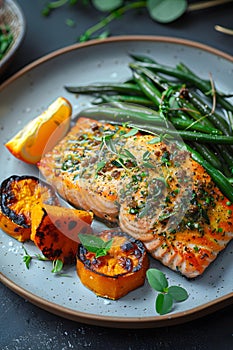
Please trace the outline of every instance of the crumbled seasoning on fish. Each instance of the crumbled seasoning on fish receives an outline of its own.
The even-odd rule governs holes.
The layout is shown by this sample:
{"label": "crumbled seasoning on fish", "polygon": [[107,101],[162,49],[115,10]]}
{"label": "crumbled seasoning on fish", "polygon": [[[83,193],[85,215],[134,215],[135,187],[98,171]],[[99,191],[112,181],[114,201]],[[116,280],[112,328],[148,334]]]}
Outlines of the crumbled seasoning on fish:
{"label": "crumbled seasoning on fish", "polygon": [[153,135],[144,134],[139,132],[134,133],[126,126],[120,126],[103,123],[86,118],[80,118],[65,138],[50,152],[44,155],[38,166],[45,179],[55,186],[62,197],[75,206],[87,210],[92,210],[97,217],[113,222],[118,222],[121,229],[135,238],[143,241],[148,251],[153,257],[172,269],[190,278],[200,275],[226,246],[233,237],[233,206],[216,186],[204,168],[192,159],[189,152],[178,147],[175,142],[156,141]]}

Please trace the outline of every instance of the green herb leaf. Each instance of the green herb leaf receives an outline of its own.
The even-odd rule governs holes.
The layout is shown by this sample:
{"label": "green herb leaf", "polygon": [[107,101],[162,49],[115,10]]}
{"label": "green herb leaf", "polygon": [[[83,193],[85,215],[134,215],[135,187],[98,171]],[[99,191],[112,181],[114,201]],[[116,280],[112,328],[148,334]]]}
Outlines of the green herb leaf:
{"label": "green herb leaf", "polygon": [[97,39],[104,39],[110,36],[110,34],[109,30],[106,30],[102,32],[97,36]]}
{"label": "green herb leaf", "polygon": [[32,257],[28,255],[24,255],[23,257],[23,261],[25,264],[27,268],[28,269],[29,269],[32,258]]}
{"label": "green herb leaf", "polygon": [[54,260],[53,263],[53,269],[50,271],[53,273],[60,274],[62,270],[63,266],[63,262],[60,260]]}
{"label": "green herb leaf", "polygon": [[69,18],[67,18],[66,21],[66,25],[70,27],[74,27],[75,25],[75,21]]}
{"label": "green herb leaf", "polygon": [[186,290],[183,288],[179,286],[172,286],[168,287],[168,282],[166,277],[165,274],[158,270],[154,268],[150,268],[152,269],[148,269],[146,275],[149,283],[152,288],[159,292],[160,292],[157,296],[155,306],[157,312],[162,315],[170,312],[172,308],[173,304],[174,300],[175,301],[179,302],[184,301],[188,298],[188,294]]}
{"label": "green herb leaf", "polygon": [[92,0],[93,6],[98,10],[104,12],[109,12],[114,10],[118,8],[123,5],[124,1],[122,0],[107,0],[109,1],[103,0]]}
{"label": "green herb leaf", "polygon": [[161,142],[161,138],[159,137],[155,137],[149,141],[148,140],[148,144],[155,144]]}
{"label": "green herb leaf", "polygon": [[102,239],[95,235],[79,234],[78,236],[82,245],[89,251],[95,253],[96,253],[97,250],[102,248],[103,246],[104,241]]}
{"label": "green herb leaf", "polygon": [[113,239],[106,241],[103,240],[99,237],[95,235],[85,234],[79,234],[78,236],[82,245],[90,252],[95,253],[97,258],[101,256],[103,256],[107,255],[108,252],[111,247],[113,240]]}
{"label": "green herb leaf", "polygon": [[111,135],[107,135],[103,137],[102,142],[102,144],[106,146],[108,150],[112,153],[117,154],[117,152],[115,146],[115,145],[112,139],[113,135],[112,133]]}
{"label": "green herb leaf", "polygon": [[188,295],[187,291],[183,288],[179,286],[170,286],[168,289],[168,294],[175,300],[179,302],[185,301],[188,297]]}
{"label": "green herb leaf", "polygon": [[144,152],[143,157],[143,161],[147,161],[149,159],[151,152],[147,150],[147,151]]}
{"label": "green herb leaf", "polygon": [[156,167],[151,163],[147,162],[143,162],[142,164],[145,168],[149,168],[152,169]]}
{"label": "green herb leaf", "polygon": [[187,8],[187,0],[147,0],[147,8],[152,19],[162,23],[169,23],[175,20],[184,14]]}
{"label": "green herb leaf", "polygon": [[96,172],[95,171],[96,175],[97,175],[99,171],[103,169],[106,164],[106,162],[105,161],[101,161],[97,163]]}
{"label": "green herb leaf", "polygon": [[25,264],[27,269],[29,269],[32,258],[33,257],[29,255],[25,247],[24,248],[24,244],[22,247],[24,251],[23,261]]}
{"label": "green herb leaf", "polygon": [[35,258],[41,261],[47,261],[50,260],[43,255],[39,254],[35,254]]}
{"label": "green herb leaf", "polygon": [[163,315],[170,312],[172,308],[173,304],[173,300],[172,296],[168,294],[165,294],[159,293],[156,299],[156,311],[161,315]]}
{"label": "green herb leaf", "polygon": [[123,137],[127,137],[126,138],[136,135],[138,133],[138,129],[136,128],[131,129],[130,131],[123,135]]}
{"label": "green herb leaf", "polygon": [[97,250],[96,254],[96,258],[98,258],[102,256],[106,256],[107,254],[107,250],[103,248],[101,248]]}
{"label": "green herb leaf", "polygon": [[124,148],[124,153],[120,153],[119,156],[119,157],[131,159],[135,161],[136,159],[136,158],[129,150],[125,149]]}
{"label": "green herb leaf", "polygon": [[148,269],[146,273],[148,281],[151,287],[157,291],[161,292],[165,292],[167,287],[168,287],[168,282],[166,276],[160,271],[156,269]]}

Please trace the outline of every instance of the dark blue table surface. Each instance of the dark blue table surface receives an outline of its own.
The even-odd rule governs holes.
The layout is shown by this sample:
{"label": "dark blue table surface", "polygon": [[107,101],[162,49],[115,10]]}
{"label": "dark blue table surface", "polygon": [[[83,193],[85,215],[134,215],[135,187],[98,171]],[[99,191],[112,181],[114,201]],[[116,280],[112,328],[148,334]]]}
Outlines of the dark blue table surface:
{"label": "dark blue table surface", "polygon": [[[61,350],[76,349],[114,349],[142,350],[159,349],[174,350],[178,349],[197,350],[215,349],[226,350],[233,349],[233,305],[204,317],[181,325],[151,329],[114,329],[88,325],[67,320],[54,315],[31,304],[4,286],[0,284],[0,349],[4,350],[51,349]],[[78,37],[89,27],[95,23],[102,15],[95,10],[84,6],[78,8],[67,6],[55,11],[48,19],[42,16],[41,11],[46,1],[42,0],[18,0],[25,15],[27,26],[25,38],[13,61],[6,71],[0,78],[1,83],[29,63],[42,56],[55,50],[75,43]],[[214,25],[218,24],[233,28],[233,3],[211,9],[187,14],[175,22],[165,25],[153,22],[145,10],[128,13],[120,19],[112,23],[109,27],[112,35],[139,34],[178,37],[196,41],[211,46],[233,56],[233,36],[228,36],[215,31]],[[73,28],[65,24],[67,18],[73,19],[76,24]]]}

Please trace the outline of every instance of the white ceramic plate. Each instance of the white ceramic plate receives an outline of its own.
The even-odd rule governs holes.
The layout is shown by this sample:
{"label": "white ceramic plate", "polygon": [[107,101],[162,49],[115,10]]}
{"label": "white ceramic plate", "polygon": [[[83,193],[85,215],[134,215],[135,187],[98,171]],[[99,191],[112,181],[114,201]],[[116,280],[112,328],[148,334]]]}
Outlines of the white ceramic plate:
{"label": "white ceramic plate", "polygon": [[[130,59],[128,53],[146,54],[154,56],[158,62],[173,65],[181,61],[185,63],[201,76],[208,78],[210,72],[218,88],[227,92],[232,91],[233,58],[209,47],[196,43],[179,39],[160,37],[118,37],[99,41],[94,41],[65,48],[49,55],[33,63],[22,70],[3,84],[0,90],[0,116],[1,158],[0,181],[13,174],[38,174],[36,169],[17,160],[4,148],[4,143],[27,122],[36,116],[60,95],[69,99],[73,105],[75,114],[89,104],[88,98],[84,96],[77,97],[66,92],[64,88],[65,84],[73,85],[107,81],[117,82],[122,81],[130,77],[131,73],[127,66]],[[154,304],[156,293],[151,289],[146,281],[145,285],[117,301],[111,301],[98,297],[83,286],[76,275],[74,267],[66,269],[71,277],[58,277],[51,274],[51,262],[34,261],[28,271],[22,261],[23,253],[22,244],[12,239],[0,230],[0,255],[1,277],[2,282],[17,293],[35,304],[51,312],[67,318],[91,324],[115,327],[148,327],[161,326],[180,323],[205,315],[233,302],[233,266],[232,262],[233,246],[232,241],[227,247],[211,265],[201,277],[191,281],[164,267],[158,262],[152,261],[150,266],[160,268],[167,276],[170,284],[179,284],[186,288],[190,295],[187,301],[175,305],[171,313],[159,317],[154,308]],[[38,253],[37,249],[30,242],[24,245],[30,254]]]}

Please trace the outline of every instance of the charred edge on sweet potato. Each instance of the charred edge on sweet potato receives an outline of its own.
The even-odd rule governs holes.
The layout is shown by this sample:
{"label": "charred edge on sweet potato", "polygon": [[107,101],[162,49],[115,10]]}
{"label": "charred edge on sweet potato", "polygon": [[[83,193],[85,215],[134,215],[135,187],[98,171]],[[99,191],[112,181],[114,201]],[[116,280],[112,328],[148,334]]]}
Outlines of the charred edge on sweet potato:
{"label": "charred edge on sweet potato", "polygon": [[115,300],[122,297],[131,291],[143,285],[145,280],[146,271],[149,266],[149,260],[143,243],[133,238],[118,230],[119,231],[105,231],[99,236],[103,239],[107,241],[114,237],[113,243],[107,255],[96,258],[95,253],[88,252],[86,248],[81,243],[78,247],[77,258],[77,272],[82,282],[85,286],[93,291],[98,295],[107,298]]}
{"label": "charred edge on sweet potato", "polygon": [[18,225],[24,228],[30,228],[31,224],[30,217],[30,210],[32,205],[42,201],[49,204],[58,204],[58,200],[54,191],[51,185],[47,184],[36,177],[32,176],[23,176],[13,175],[1,182],[0,199],[0,204],[2,213],[6,216],[12,221]]}

